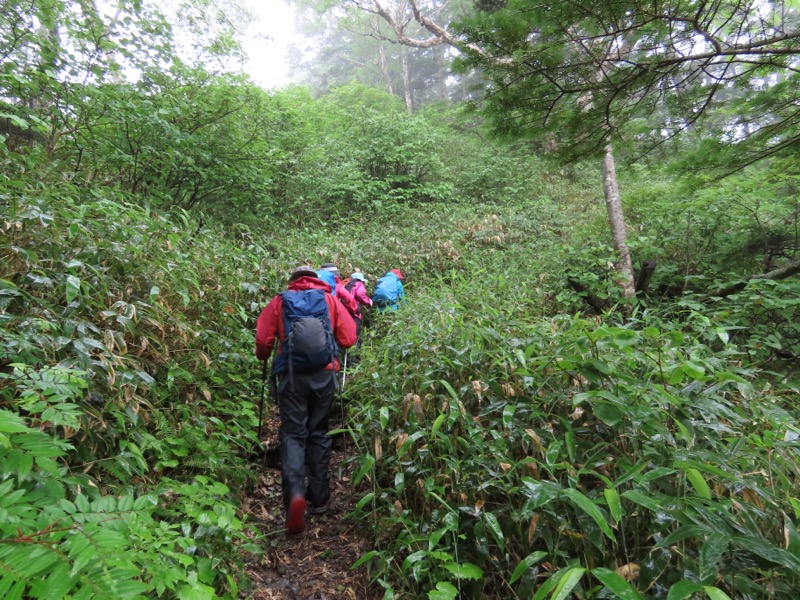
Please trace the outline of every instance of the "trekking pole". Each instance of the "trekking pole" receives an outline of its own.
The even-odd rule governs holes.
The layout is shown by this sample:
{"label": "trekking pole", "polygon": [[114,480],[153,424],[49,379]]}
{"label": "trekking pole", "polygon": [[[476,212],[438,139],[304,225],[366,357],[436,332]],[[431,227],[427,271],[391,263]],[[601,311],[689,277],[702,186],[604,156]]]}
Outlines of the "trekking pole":
{"label": "trekking pole", "polygon": [[264,401],[265,397],[265,392],[267,376],[267,360],[264,359],[262,369],[262,381],[260,401],[259,408],[259,421],[257,437],[258,441],[259,447],[261,446],[261,439],[263,416]]}
{"label": "trekking pole", "polygon": [[[346,377],[346,373],[348,354],[348,349],[345,349],[343,364],[343,374],[341,387],[340,392],[341,421],[341,428],[344,429],[345,427],[345,412],[343,395],[344,393]],[[346,454],[347,452],[347,445],[346,441],[347,437],[347,433],[345,433],[343,444],[343,453]]]}
{"label": "trekking pole", "polygon": [[341,390],[342,394],[343,394],[345,386],[346,376],[346,372],[348,356],[348,349],[345,349],[343,364],[343,375],[342,379]]}

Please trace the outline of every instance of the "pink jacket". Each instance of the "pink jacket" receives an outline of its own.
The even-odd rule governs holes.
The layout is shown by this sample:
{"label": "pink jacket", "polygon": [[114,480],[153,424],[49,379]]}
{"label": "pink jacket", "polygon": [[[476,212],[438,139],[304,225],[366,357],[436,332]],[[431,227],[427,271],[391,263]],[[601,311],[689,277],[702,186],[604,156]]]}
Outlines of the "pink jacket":
{"label": "pink jacket", "polygon": [[360,305],[372,307],[373,302],[367,293],[364,283],[359,280],[355,280],[355,284],[351,289],[351,294]]}

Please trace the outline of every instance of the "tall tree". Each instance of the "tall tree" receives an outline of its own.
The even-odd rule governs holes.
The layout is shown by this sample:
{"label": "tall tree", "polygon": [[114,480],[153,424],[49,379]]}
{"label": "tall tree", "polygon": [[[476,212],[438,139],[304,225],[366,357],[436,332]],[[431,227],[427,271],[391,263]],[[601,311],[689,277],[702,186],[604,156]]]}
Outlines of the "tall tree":
{"label": "tall tree", "polygon": [[[355,82],[381,87],[403,99],[408,108],[416,110],[433,101],[450,99],[459,100],[469,96],[470,76],[456,75],[449,69],[452,51],[447,45],[439,44],[423,47],[413,47],[401,44],[383,17],[373,12],[340,10],[347,4],[332,7],[327,3],[316,0],[291,0],[304,11],[300,12],[303,32],[316,51],[311,53],[298,51],[293,54],[295,60],[294,69],[305,74],[305,80],[317,93],[324,93],[337,86]],[[389,7],[394,20],[407,23],[409,33],[422,31],[420,27],[413,19],[407,2],[396,2]]]}
{"label": "tall tree", "polygon": [[[584,0],[553,5],[536,0],[506,0],[498,10],[466,18],[455,28],[466,45],[478,46],[476,51],[467,54],[467,61],[487,69],[494,84],[487,100],[496,126],[502,130],[537,131],[543,128],[569,132],[561,137],[573,152],[601,151],[607,142],[626,132],[619,125],[645,119],[651,129],[643,139],[652,146],[699,125],[711,126],[704,137],[729,151],[720,158],[739,166],[769,155],[790,150],[800,138],[800,14],[795,2],[750,0],[739,2],[682,2],[678,0],[660,0],[656,2]],[[586,111],[579,99],[591,97],[591,105]]]}
{"label": "tall tree", "polygon": [[[493,3],[488,6],[490,12],[481,12],[478,17],[471,18],[463,14],[460,20],[471,25],[459,28],[457,22],[438,21],[438,17],[447,17],[446,3],[422,3],[417,0],[397,0],[390,4],[390,0],[350,0],[359,10],[379,16],[385,21],[397,42],[403,45],[418,48],[430,48],[443,45],[457,49],[465,58],[465,63],[478,67],[491,75],[493,85],[486,95],[491,99],[498,92],[516,81],[520,62],[524,62],[524,53],[518,52],[530,38],[536,38],[540,21],[546,18],[549,5],[539,5],[529,0],[528,4],[538,8],[522,19],[509,19],[504,8],[497,10]],[[603,139],[603,186],[614,245],[618,253],[617,270],[624,297],[632,297],[634,293],[634,276],[613,152],[610,141]],[[570,109],[583,113],[589,121],[595,108],[592,92],[587,89],[572,99],[574,106]],[[524,131],[516,129],[512,115],[519,109],[516,105],[504,105],[494,112],[507,120],[504,128],[502,121],[498,128],[520,136]],[[492,36],[496,29],[507,30],[516,42],[512,45],[500,45]],[[588,48],[576,43],[568,44],[567,51],[578,56],[591,53],[593,44],[589,38]],[[594,70],[588,75],[595,80],[602,79],[597,73],[602,74],[605,66],[601,61],[599,65],[592,62]],[[596,124],[606,132],[613,132],[614,124],[600,119]],[[603,45],[598,51],[605,54],[613,53],[614,49]],[[416,30],[409,27],[411,21],[417,25]]]}
{"label": "tall tree", "polygon": [[[705,165],[721,167],[728,172],[775,153],[795,152],[800,138],[800,64],[800,15],[794,3],[781,1],[691,2],[660,0],[656,2],[589,0],[553,4],[534,0],[508,0],[497,3],[488,11],[472,15],[453,27],[464,47],[465,65],[479,66],[492,81],[485,105],[496,129],[517,135],[555,130],[567,153],[577,155],[596,152],[604,155],[604,186],[611,225],[623,270],[629,260],[610,144],[628,138],[649,150],[693,128],[702,140],[702,160]],[[645,129],[628,127],[632,123],[642,123]]]}

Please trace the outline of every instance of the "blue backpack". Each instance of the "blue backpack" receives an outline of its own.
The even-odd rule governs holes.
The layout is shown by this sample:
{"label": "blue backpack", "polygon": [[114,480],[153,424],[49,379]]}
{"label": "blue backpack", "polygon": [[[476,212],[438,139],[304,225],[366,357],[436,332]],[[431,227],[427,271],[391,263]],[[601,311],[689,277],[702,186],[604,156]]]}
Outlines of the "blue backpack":
{"label": "blue backpack", "polygon": [[392,276],[384,276],[378,280],[372,299],[377,306],[388,306],[397,303],[398,297],[398,281],[396,277]]}
{"label": "blue backpack", "polygon": [[336,296],[336,278],[333,272],[329,271],[321,270],[317,272],[317,278],[325,282],[331,287],[331,291],[332,295]]}
{"label": "blue backpack", "polygon": [[288,371],[293,386],[293,372],[306,373],[317,371],[326,367],[339,352],[333,333],[329,310],[324,291],[319,289],[288,291],[281,293],[283,318],[284,338],[281,344],[281,351],[274,360],[272,372],[276,374]]}

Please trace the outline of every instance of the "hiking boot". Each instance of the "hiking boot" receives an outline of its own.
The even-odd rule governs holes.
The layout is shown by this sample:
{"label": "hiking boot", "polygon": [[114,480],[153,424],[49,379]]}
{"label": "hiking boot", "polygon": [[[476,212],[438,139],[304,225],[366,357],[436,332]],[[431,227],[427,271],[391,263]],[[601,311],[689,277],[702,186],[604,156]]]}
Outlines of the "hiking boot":
{"label": "hiking boot", "polygon": [[319,506],[310,506],[307,512],[311,515],[323,515],[327,513],[330,507],[331,502],[330,497],[323,505]]}
{"label": "hiking boot", "polygon": [[292,498],[289,505],[286,523],[286,534],[295,534],[303,532],[305,528],[304,515],[306,508],[306,499],[301,495],[297,495]]}

